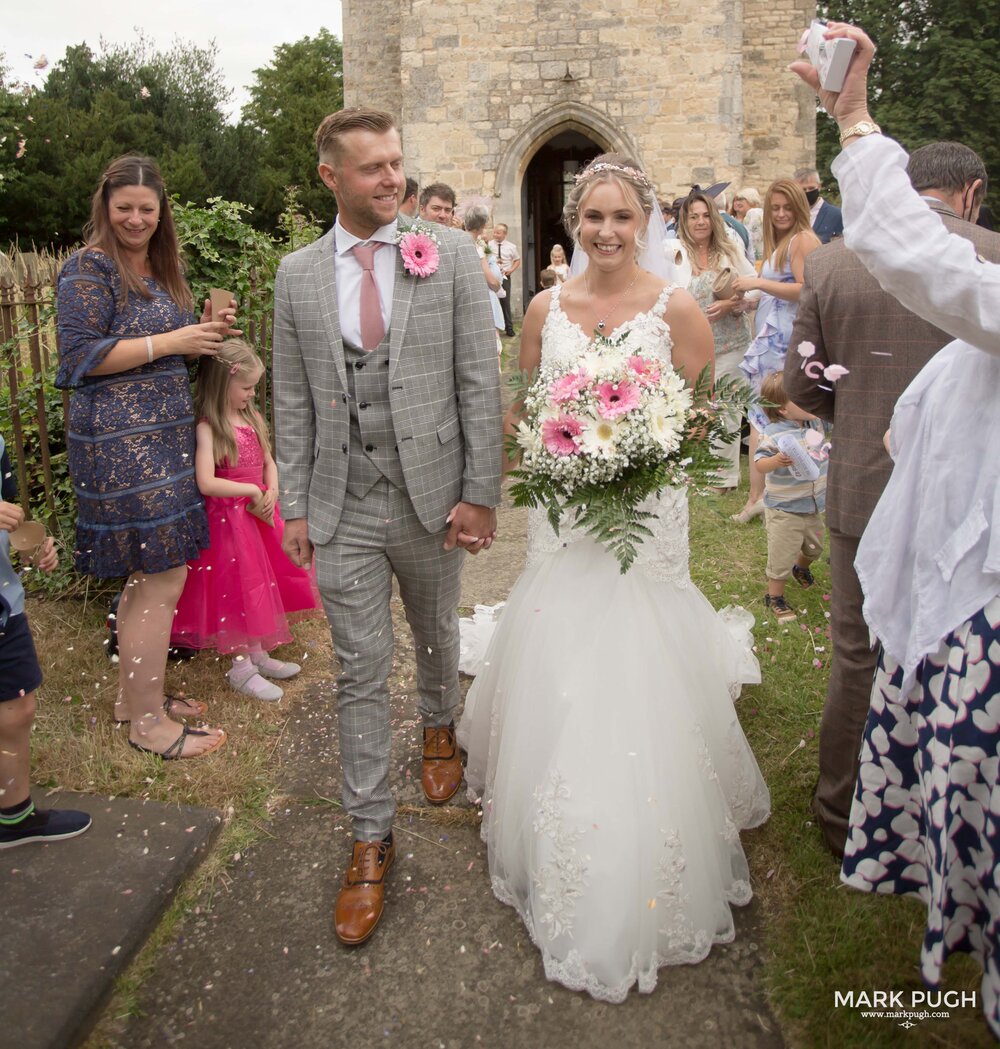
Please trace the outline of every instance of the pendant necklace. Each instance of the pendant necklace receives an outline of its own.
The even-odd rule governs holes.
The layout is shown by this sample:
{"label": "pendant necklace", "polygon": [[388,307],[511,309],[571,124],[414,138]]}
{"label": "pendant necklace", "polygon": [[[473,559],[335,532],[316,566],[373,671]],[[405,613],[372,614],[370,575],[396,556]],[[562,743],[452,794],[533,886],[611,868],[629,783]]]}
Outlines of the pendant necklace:
{"label": "pendant necklace", "polygon": [[[596,333],[603,335],[608,320],[628,294],[636,282],[640,273],[643,271],[637,265],[635,274],[625,290],[603,317],[598,318]],[[589,282],[586,269],[584,275],[585,286],[589,300],[592,298],[589,286]],[[596,317],[597,313],[593,306],[589,306]]]}

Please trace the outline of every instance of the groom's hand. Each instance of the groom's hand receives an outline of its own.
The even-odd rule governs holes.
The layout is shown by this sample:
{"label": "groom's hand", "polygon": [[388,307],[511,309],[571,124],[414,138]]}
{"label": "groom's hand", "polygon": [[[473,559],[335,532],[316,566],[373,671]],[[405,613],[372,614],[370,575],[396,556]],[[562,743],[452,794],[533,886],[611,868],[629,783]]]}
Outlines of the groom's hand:
{"label": "groom's hand", "polygon": [[443,545],[445,550],[452,550],[457,546],[473,555],[490,547],[496,532],[496,513],[493,508],[464,502],[459,502],[450,512],[446,520],[450,527]]}
{"label": "groom's hand", "polygon": [[308,529],[307,520],[303,518],[290,520],[285,522],[282,546],[287,557],[298,567],[307,569],[311,566],[313,551],[312,545],[308,538]]}

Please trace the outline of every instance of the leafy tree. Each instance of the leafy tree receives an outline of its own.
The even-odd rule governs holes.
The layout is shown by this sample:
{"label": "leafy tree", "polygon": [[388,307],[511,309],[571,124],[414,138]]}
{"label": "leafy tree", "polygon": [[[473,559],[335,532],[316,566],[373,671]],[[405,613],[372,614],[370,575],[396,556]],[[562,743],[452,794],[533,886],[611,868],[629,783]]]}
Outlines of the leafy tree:
{"label": "leafy tree", "polygon": [[[995,0],[840,0],[824,6],[829,18],[852,22],[865,28],[878,47],[870,76],[873,116],[886,133],[911,150],[933,141],[948,140],[963,142],[982,156],[992,181],[1000,176],[1000,29]],[[826,116],[819,116],[817,128],[817,161],[825,171],[840,149],[836,124]]]}
{"label": "leafy tree", "polygon": [[0,198],[18,174],[17,157],[21,140],[21,123],[24,117],[23,93],[19,86],[10,80],[10,72],[4,53],[0,51]]}
{"label": "leafy tree", "polygon": [[316,174],[316,159],[313,136],[323,117],[343,107],[342,46],[336,36],[323,27],[315,37],[306,37],[294,43],[278,45],[271,64],[255,71],[256,82],[250,88],[251,99],[242,112],[243,122],[258,131],[262,137],[259,164],[260,193],[257,205],[263,219],[273,228],[283,207],[287,186],[299,186],[299,203],[326,222],[335,215],[335,202]]}
{"label": "leafy tree", "polygon": [[[0,237],[66,245],[78,239],[89,210],[89,201],[98,177],[111,159],[128,151],[146,153],[159,161],[170,189],[200,204],[215,192],[224,165],[213,166],[210,161],[219,159],[226,128],[223,109],[229,95],[217,70],[215,44],[204,47],[178,42],[167,52],[158,52],[142,35],[130,45],[104,45],[97,56],[84,44],[68,48],[63,59],[56,63],[41,89],[32,88],[20,99],[22,154],[17,160],[17,176],[0,199]],[[0,107],[18,99],[10,90],[0,95]]]}

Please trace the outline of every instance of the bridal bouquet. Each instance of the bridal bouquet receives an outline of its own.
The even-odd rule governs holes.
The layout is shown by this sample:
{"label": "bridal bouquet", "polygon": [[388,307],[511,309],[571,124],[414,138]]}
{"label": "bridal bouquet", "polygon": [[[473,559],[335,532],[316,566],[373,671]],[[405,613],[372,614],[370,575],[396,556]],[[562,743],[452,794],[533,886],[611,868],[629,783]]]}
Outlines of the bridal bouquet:
{"label": "bridal bouquet", "polygon": [[513,435],[506,438],[509,457],[522,456],[511,491],[516,506],[544,507],[557,534],[562,516],[570,513],[572,526],[584,529],[613,553],[625,573],[635,560],[638,546],[651,532],[644,522],[654,515],[640,505],[669,486],[715,484],[722,461],[712,450],[713,441],[738,439],[726,427],[723,416],[745,408],[751,396],[748,386],[736,380],[719,380],[711,394],[707,368],[692,388],[633,332],[611,339],[600,335],[572,368],[543,365],[533,377],[521,376],[515,379],[524,416]]}

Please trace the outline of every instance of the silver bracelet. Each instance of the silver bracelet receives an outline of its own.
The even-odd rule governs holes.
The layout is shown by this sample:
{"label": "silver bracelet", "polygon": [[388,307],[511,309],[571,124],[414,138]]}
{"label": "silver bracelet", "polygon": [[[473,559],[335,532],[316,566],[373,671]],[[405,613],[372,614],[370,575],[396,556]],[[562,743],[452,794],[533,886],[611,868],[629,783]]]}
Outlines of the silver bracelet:
{"label": "silver bracelet", "polygon": [[152,339],[148,334],[145,339],[147,354],[147,362],[152,363],[154,359],[154,351]]}

